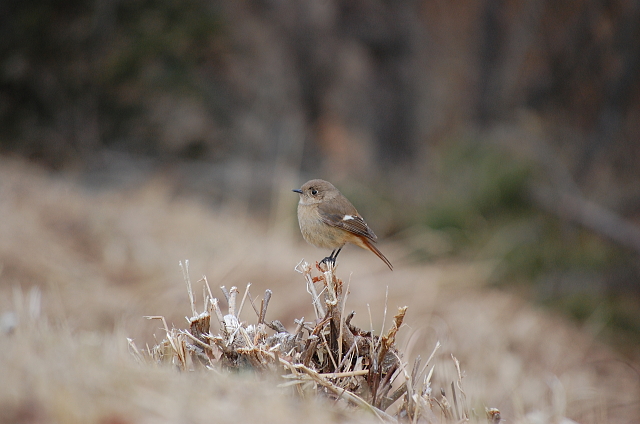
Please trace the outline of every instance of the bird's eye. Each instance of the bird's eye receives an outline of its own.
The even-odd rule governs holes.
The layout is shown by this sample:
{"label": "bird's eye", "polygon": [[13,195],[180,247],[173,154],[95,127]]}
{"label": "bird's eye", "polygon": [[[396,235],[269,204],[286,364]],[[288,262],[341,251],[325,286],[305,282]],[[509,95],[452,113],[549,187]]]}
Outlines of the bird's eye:
{"label": "bird's eye", "polygon": [[318,191],[316,189],[312,189],[311,191],[312,195],[317,195],[318,193]]}

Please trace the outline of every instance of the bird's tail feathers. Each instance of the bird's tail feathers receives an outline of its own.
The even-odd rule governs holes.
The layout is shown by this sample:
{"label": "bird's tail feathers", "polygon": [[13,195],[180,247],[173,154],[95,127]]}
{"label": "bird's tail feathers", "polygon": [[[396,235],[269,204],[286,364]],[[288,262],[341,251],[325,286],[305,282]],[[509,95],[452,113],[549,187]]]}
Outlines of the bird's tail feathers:
{"label": "bird's tail feathers", "polygon": [[382,254],[373,243],[373,242],[363,237],[362,236],[361,240],[364,244],[368,250],[369,250],[375,254],[388,266],[390,270],[393,270],[393,267],[389,260]]}

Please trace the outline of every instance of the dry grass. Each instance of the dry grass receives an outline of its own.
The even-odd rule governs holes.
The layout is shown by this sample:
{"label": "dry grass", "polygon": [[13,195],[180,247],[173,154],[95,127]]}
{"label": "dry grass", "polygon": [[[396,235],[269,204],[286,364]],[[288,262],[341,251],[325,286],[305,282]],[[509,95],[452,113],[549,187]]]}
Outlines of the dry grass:
{"label": "dry grass", "polygon": [[125,334],[119,331],[105,334],[83,333],[73,334],[47,324],[42,317],[33,316],[24,320],[11,336],[4,335],[5,340],[0,353],[3,385],[0,389],[0,423],[145,423],[206,422],[229,423],[245,422],[290,423],[363,422],[364,418],[357,414],[347,416],[318,400],[297,401],[269,381],[257,379],[249,375],[181,373],[172,367],[139,366],[128,353]]}
{"label": "dry grass", "polygon": [[[141,351],[161,343],[167,334],[160,321],[141,318],[150,315],[164,315],[169,329],[186,327],[184,315],[192,315],[178,262],[189,257],[193,276],[207,275],[210,286],[244,287],[251,281],[253,293],[273,292],[265,322],[279,318],[288,333],[296,334],[295,318],[315,316],[304,279],[292,269],[301,257],[313,258],[322,253],[302,243],[294,225],[295,198],[289,216],[278,217],[278,231],[255,222],[239,209],[213,211],[197,201],[173,195],[161,177],[124,190],[94,193],[66,180],[53,178],[17,161],[0,160],[0,322],[2,326],[0,357],[0,422],[15,423],[81,422],[86,423],[169,422],[245,422],[325,422],[380,421],[374,416],[352,407],[346,409],[322,396],[291,397],[290,391],[299,385],[326,392],[322,382],[312,378],[287,388],[275,388],[283,382],[242,372],[234,375],[212,371],[179,372],[172,366],[137,364],[125,339],[130,336]],[[622,361],[616,353],[594,341],[591,333],[505,293],[483,288],[483,283],[495,264],[458,262],[416,266],[402,263],[403,250],[388,243],[385,250],[397,265],[392,274],[375,257],[351,248],[342,254],[337,273],[349,286],[349,308],[358,311],[351,324],[384,335],[392,325],[390,315],[381,333],[384,308],[409,307],[394,344],[410,370],[415,357],[429,358],[438,340],[443,345],[429,361],[432,393],[438,400],[442,388],[448,395],[459,374],[450,354],[460,359],[468,410],[483,411],[485,406],[497,406],[508,423],[560,422],[565,416],[582,423],[631,423],[640,420],[638,364]],[[238,316],[239,322],[257,322],[248,298]],[[309,319],[302,336],[308,339],[316,320]],[[400,408],[401,398],[386,410],[391,416]],[[346,377],[342,380],[319,377],[333,383],[361,377]],[[400,375],[390,393],[405,380]],[[203,299],[194,281],[194,294]],[[276,332],[269,329],[265,340]],[[341,357],[349,352],[344,344]]]}
{"label": "dry grass", "polygon": [[[333,264],[316,264],[317,276],[310,264],[302,260],[295,269],[304,276],[315,314],[314,321],[296,320],[296,330],[289,333],[280,321],[266,319],[272,292],[267,289],[258,308],[255,303],[248,283],[238,307],[238,288],[220,287],[228,305],[227,315],[223,313],[205,277],[199,281],[203,283],[203,311],[198,313],[187,261],[182,267],[192,311],[188,330],[169,328],[163,316],[146,317],[163,321],[166,338],[151,348],[141,349],[130,339],[132,354],[143,364],[170,364],[182,371],[209,370],[212,379],[228,371],[252,371],[259,375],[281,376],[280,387],[295,387],[294,393],[304,399],[315,399],[322,394],[335,401],[334,409],[341,406],[345,413],[351,412],[350,406],[359,408],[383,422],[435,423],[476,421],[500,423],[500,411],[495,408],[487,408],[479,414],[468,408],[462,382],[463,378],[459,362],[452,356],[457,372],[457,380],[452,381],[448,399],[443,388],[439,395],[432,392],[431,382],[434,369],[432,361],[441,344],[437,343],[423,366],[419,355],[410,367],[405,361],[403,352],[394,344],[408,308],[400,307],[386,332],[384,326],[387,310],[385,305],[382,333],[376,336],[371,322],[369,331],[364,331],[351,323],[356,311],[346,314],[348,287],[336,276]],[[240,323],[239,316],[247,298],[256,314],[256,324]],[[217,318],[217,334],[214,334],[212,321]]]}

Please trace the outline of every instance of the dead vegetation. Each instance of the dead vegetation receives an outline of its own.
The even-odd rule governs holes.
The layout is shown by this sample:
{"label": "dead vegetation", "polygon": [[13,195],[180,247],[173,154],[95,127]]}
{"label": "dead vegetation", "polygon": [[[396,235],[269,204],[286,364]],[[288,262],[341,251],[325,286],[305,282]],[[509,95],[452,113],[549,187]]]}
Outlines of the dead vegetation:
{"label": "dead vegetation", "polygon": [[[219,297],[224,318],[229,306],[217,286],[237,286],[236,313],[241,328],[258,322],[248,294],[240,310],[247,281],[258,312],[267,287],[273,291],[263,322],[281,319],[290,334],[296,334],[295,318],[318,325],[304,277],[290,269],[302,257],[310,257],[318,251],[301,240],[295,222],[295,207],[269,232],[241,209],[216,210],[189,196],[176,196],[161,177],[124,190],[88,191],[71,178],[53,177],[26,163],[1,159],[0,168],[0,370],[0,423],[86,423],[90,424],[167,423],[332,423],[381,422],[375,415],[349,403],[301,372],[304,382],[280,377],[290,372],[283,366],[275,372],[230,372],[214,359],[215,368],[185,350],[188,371],[176,372],[169,346],[164,365],[147,356],[147,346],[158,345],[168,335],[161,321],[140,319],[145,315],[164,315],[171,335],[192,339],[182,332],[185,315],[196,316],[203,311],[203,284],[193,279],[195,313],[191,311],[178,264],[179,258],[191,258],[191,276],[207,275],[212,291],[210,298]],[[626,360],[596,339],[598,316],[583,328],[507,292],[486,287],[485,280],[495,269],[495,261],[470,261],[459,257],[445,263],[416,264],[406,262],[390,275],[376,257],[354,248],[342,259],[337,272],[347,286],[345,321],[352,308],[358,312],[351,323],[378,336],[387,334],[398,305],[408,305],[407,313],[394,342],[404,368],[387,395],[391,396],[413,371],[414,358],[419,355],[431,378],[431,397],[441,401],[442,388],[453,415],[464,405],[473,421],[476,413],[484,421],[484,406],[496,406],[508,424],[567,423],[566,416],[582,424],[625,424],[639,422],[640,381],[637,360]],[[451,383],[457,388],[458,374],[451,352],[461,361],[463,394],[451,394]],[[145,361],[139,365],[130,353],[126,338],[134,338]],[[211,311],[210,333],[222,335],[217,316]],[[389,252],[396,259],[408,254],[390,241]],[[384,411],[394,417],[404,400],[404,395]],[[431,404],[437,419],[444,420],[439,405]],[[323,303],[326,295],[319,281],[315,283]],[[386,302],[390,313],[382,326]],[[443,346],[429,359],[439,340]],[[279,332],[267,327],[267,338]],[[325,375],[321,378],[335,384],[337,380]],[[350,350],[343,345],[343,358]]]}
{"label": "dead vegetation", "polygon": [[[432,392],[431,379],[434,371],[433,360],[441,345],[438,341],[424,365],[419,354],[410,367],[402,351],[396,345],[396,335],[401,328],[407,312],[407,306],[399,307],[386,331],[387,304],[385,306],[382,330],[376,336],[372,321],[368,330],[363,330],[352,323],[356,311],[346,313],[349,286],[336,276],[333,263],[312,266],[302,260],[295,269],[304,276],[315,314],[315,320],[295,319],[295,331],[289,332],[279,320],[267,320],[267,311],[273,292],[267,288],[258,306],[250,291],[251,284],[247,284],[240,301],[238,287],[220,287],[228,307],[225,315],[205,276],[197,282],[203,283],[203,311],[198,313],[193,287],[188,270],[188,261],[181,265],[191,307],[188,329],[169,328],[163,316],[147,316],[162,321],[166,336],[158,345],[142,350],[129,338],[130,350],[140,363],[170,364],[182,371],[211,370],[213,379],[222,372],[248,370],[261,374],[281,376],[280,387],[292,387],[300,397],[324,395],[338,403],[360,408],[371,413],[382,422],[439,423],[479,421],[477,411],[470,411],[462,385],[463,374],[458,360],[451,354],[457,373],[457,380],[451,382],[449,398],[443,389],[437,394]],[[248,302],[256,313],[256,323],[250,324],[239,320],[240,313]],[[495,408],[487,408],[482,412],[483,422],[500,423],[500,412]]]}

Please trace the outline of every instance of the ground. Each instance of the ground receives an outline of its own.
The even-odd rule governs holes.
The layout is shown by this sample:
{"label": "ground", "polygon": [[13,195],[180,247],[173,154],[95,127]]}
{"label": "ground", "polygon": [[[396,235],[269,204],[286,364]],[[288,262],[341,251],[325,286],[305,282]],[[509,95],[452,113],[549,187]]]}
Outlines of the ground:
{"label": "ground", "polygon": [[[278,319],[288,328],[294,327],[293,319],[314,315],[302,277],[293,269],[302,258],[312,263],[328,254],[305,244],[297,231],[295,220],[296,197],[292,197],[290,211],[265,223],[231,203],[215,207],[200,199],[177,193],[161,174],[125,187],[89,189],[71,175],[52,175],[19,160],[1,159],[0,168],[0,382],[0,422],[15,423],[81,422],[86,423],[174,422],[248,422],[332,422],[373,421],[367,414],[334,410],[321,399],[296,399],[284,389],[273,390],[277,383],[247,375],[222,375],[212,372],[181,373],[171,368],[138,363],[128,350],[127,337],[139,346],[152,345],[165,336],[159,322],[143,319],[148,315],[164,315],[170,325],[185,328],[190,308],[178,261],[189,260],[191,278],[195,282],[205,274],[212,288],[238,286],[241,290],[251,281],[253,294],[273,290],[268,319]],[[563,416],[581,423],[628,423],[640,420],[640,365],[623,360],[614,350],[595,341],[592,328],[579,326],[510,294],[484,285],[496,265],[488,261],[471,262],[451,259],[445,263],[413,264],[401,242],[380,240],[380,248],[395,266],[392,272],[372,254],[348,245],[341,254],[336,274],[350,285],[349,308],[357,311],[354,324],[381,330],[385,299],[391,314],[405,304],[409,309],[398,339],[408,361],[419,354],[426,359],[438,340],[443,345],[434,361],[433,389],[448,389],[455,378],[451,355],[460,359],[467,398],[476,411],[495,406],[510,423],[560,422]],[[254,320],[252,308],[245,308],[241,319]],[[194,283],[196,296],[202,301],[202,283]]]}

